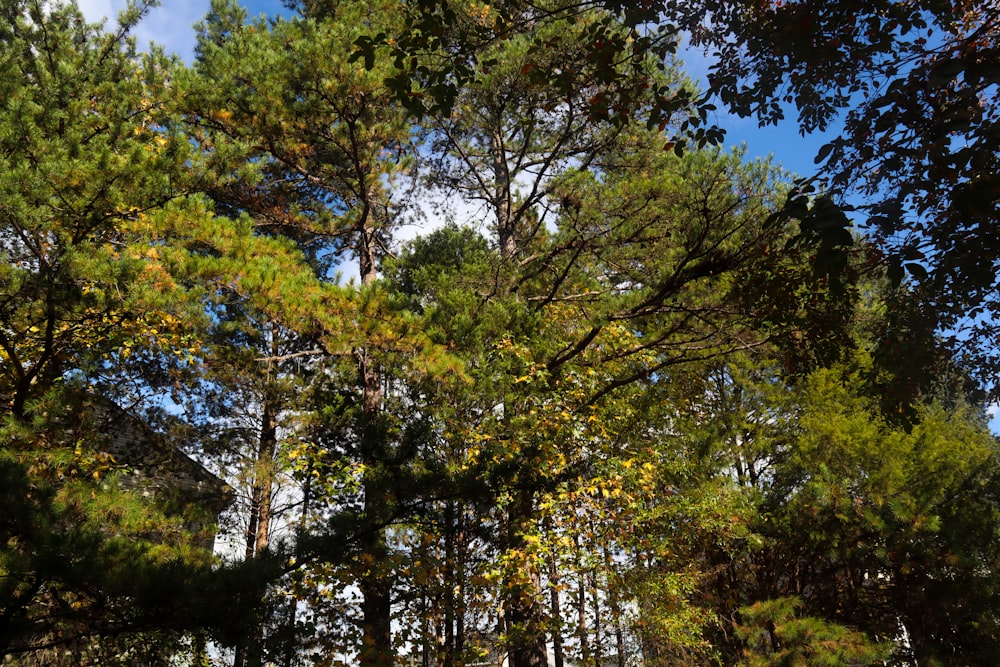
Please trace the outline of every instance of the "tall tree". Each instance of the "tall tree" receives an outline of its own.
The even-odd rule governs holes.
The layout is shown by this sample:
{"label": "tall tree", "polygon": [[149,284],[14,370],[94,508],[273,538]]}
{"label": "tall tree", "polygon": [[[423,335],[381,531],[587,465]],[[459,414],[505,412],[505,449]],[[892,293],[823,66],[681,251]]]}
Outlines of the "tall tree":
{"label": "tall tree", "polygon": [[[606,14],[587,29],[581,47],[612,95],[591,98],[591,115],[623,123],[639,113],[654,127],[678,112],[689,115],[675,130],[678,151],[687,143],[721,143],[724,133],[706,122],[717,101],[739,116],[757,118],[761,124],[776,123],[793,109],[803,134],[823,130],[842,119],[845,130],[815,156],[822,170],[789,199],[785,214],[802,220],[802,238],[819,244],[817,271],[834,275],[844,264],[844,250],[851,245],[849,212],[862,212],[865,232],[878,240],[897,282],[907,274],[922,285],[924,316],[934,320],[939,331],[967,330],[958,351],[980,365],[979,381],[995,387],[996,351],[991,342],[996,334],[998,253],[987,230],[998,214],[997,165],[997,55],[1000,42],[1000,14],[989,0],[901,2],[749,2],[742,0],[704,0],[700,2],[595,0],[582,3],[493,2],[479,21],[468,21],[446,0],[410,4],[400,33],[374,32],[358,40],[355,57],[369,62],[379,46],[390,47],[397,70],[388,83],[415,113],[451,111],[464,84],[476,78],[479,53],[500,43],[519,40],[522,28],[555,25],[599,8]],[[683,34],[709,57],[709,90],[701,96],[671,90],[653,79],[635,87],[632,78],[648,56],[661,62],[675,54]],[[526,70],[537,83],[558,88],[574,78],[572,67]],[[427,63],[411,57],[443,48],[449,56]],[[812,204],[817,179],[829,192]],[[540,37],[532,49],[541,54],[551,45]]]}
{"label": "tall tree", "polygon": [[[500,254],[490,290],[509,318],[506,335],[496,343],[503,366],[511,364],[519,376],[534,379],[522,387],[495,376],[489,381],[493,405],[503,407],[499,435],[490,436],[494,447],[507,440],[508,451],[499,457],[511,466],[501,499],[508,517],[499,528],[509,542],[504,548],[509,554],[527,554],[537,519],[536,505],[545,484],[534,481],[555,451],[520,433],[547,402],[573,412],[583,406],[564,404],[565,396],[557,388],[564,372],[572,376],[579,363],[601,364],[600,350],[629,325],[644,331],[644,342],[607,352],[604,361],[621,375],[593,389],[593,402],[623,386],[650,376],[658,363],[668,366],[694,352],[698,338],[707,350],[725,344],[712,333],[712,304],[702,314],[703,330],[696,323],[699,297],[685,292],[700,280],[710,281],[753,255],[738,256],[734,248],[744,241],[743,232],[764,220],[728,218],[740,205],[719,203],[706,179],[697,210],[705,212],[685,242],[686,250],[671,256],[670,270],[655,270],[647,263],[675,232],[664,220],[674,195],[655,156],[664,141],[654,133],[642,134],[632,127],[596,122],[595,105],[613,106],[620,90],[609,82],[607,69],[618,65],[589,58],[585,41],[606,30],[608,39],[626,36],[629,30],[598,11],[562,16],[558,9],[531,34],[508,33],[496,45],[476,53],[468,81],[456,91],[448,118],[433,125],[439,145],[449,152],[434,173],[447,192],[457,188],[470,201],[483,203]],[[545,663],[544,620],[539,600],[541,576],[533,560],[512,566],[505,609],[505,624],[515,665],[536,665]],[[651,89],[684,98],[684,86],[641,58],[639,63],[622,64],[619,74],[638,90]],[[631,186],[664,207],[630,221],[606,205],[612,200],[626,211],[644,195],[625,192]],[[486,31],[511,17],[490,8],[472,9],[458,24],[480,26]],[[638,149],[653,174],[647,182],[628,182],[638,163],[627,159],[645,140],[657,146],[651,151]],[[545,72],[560,68],[567,72],[558,85],[542,85],[533,70]],[[671,299],[684,300],[689,318],[667,316]],[[528,10],[516,17],[521,26],[532,26],[536,17]],[[561,224],[560,234],[549,240],[547,225]],[[595,185],[605,177],[615,186]],[[698,176],[709,178],[711,166]],[[558,322],[550,332],[547,319]]]}
{"label": "tall tree", "polygon": [[[209,192],[221,209],[247,213],[258,234],[292,239],[311,260],[316,277],[367,312],[351,319],[352,327],[330,332],[338,342],[333,346],[311,323],[327,315],[306,312],[307,322],[278,323],[301,337],[297,347],[261,353],[264,364],[303,363],[317,372],[313,375],[322,397],[337,393],[354,397],[342,402],[354,423],[329,435],[328,447],[362,474],[361,484],[344,497],[348,487],[327,487],[338,492],[321,498],[314,486],[310,496],[330,514],[354,517],[351,541],[358,564],[355,583],[362,592],[360,660],[366,665],[384,665],[394,660],[391,621],[393,598],[392,549],[385,532],[400,512],[394,473],[408,455],[393,415],[388,414],[386,390],[394,383],[382,365],[402,348],[413,352],[421,335],[409,335],[406,321],[392,314],[376,284],[382,259],[403,219],[405,189],[398,187],[407,164],[413,127],[382,85],[383,77],[328,53],[345,53],[361,30],[393,19],[388,7],[360,3],[339,5],[324,16],[247,23],[245,14],[232,3],[217,2],[201,28],[197,62],[188,105],[189,131],[206,152],[218,175]],[[282,412],[325,411],[329,406],[309,403],[309,397],[286,395],[284,400],[261,406],[271,419]],[[360,285],[335,287],[341,262],[357,267]],[[266,479],[256,504],[257,520],[268,512]],[[257,450],[263,463],[273,458],[274,446]],[[328,556],[339,566],[342,553]]]}
{"label": "tall tree", "polygon": [[168,74],[166,61],[153,58],[141,65],[125,36],[140,15],[137,9],[126,13],[119,34],[105,34],[86,24],[72,6],[47,7],[42,3],[8,2],[3,5],[5,27],[0,35],[7,55],[3,62],[4,98],[10,100],[3,113],[4,207],[2,239],[4,285],[0,332],[6,412],[18,422],[27,423],[42,413],[37,404],[49,393],[60,388],[63,377],[74,372],[99,375],[103,363],[126,348],[162,344],[163,351],[181,340],[177,317],[163,314],[161,297],[165,287],[143,263],[144,256],[158,252],[145,230],[161,215],[183,215],[186,208],[203,217],[197,208],[176,200],[185,194],[181,167],[186,153],[178,138],[157,129],[159,95]]}
{"label": "tall tree", "polygon": [[[219,630],[230,621],[212,621],[208,612],[229,572],[220,570],[213,584],[207,554],[197,549],[178,509],[119,488],[116,481],[122,465],[107,454],[108,429],[93,406],[118,401],[127,412],[147,407],[158,390],[190,378],[200,352],[199,333],[203,318],[194,282],[208,253],[216,263],[233,256],[233,240],[268,254],[260,243],[213,216],[187,177],[193,158],[189,142],[171,129],[163,101],[175,65],[158,53],[140,58],[128,34],[143,12],[132,5],[120,16],[115,34],[87,24],[74,5],[13,0],[0,4],[4,109],[0,112],[3,207],[0,222],[0,385],[3,397],[0,442],[9,512],[3,522],[2,651],[26,653],[40,648],[69,647],[92,654],[101,639],[124,652],[107,658],[128,662],[128,646],[158,633],[165,651],[148,658],[161,661],[187,630]],[[241,617],[243,605],[237,601],[231,621]],[[246,276],[245,255],[237,261]],[[247,591],[260,589],[248,578]]]}
{"label": "tall tree", "polygon": [[[599,178],[583,170],[562,175],[552,187],[552,206],[559,205],[558,228],[550,234],[540,227],[523,239],[524,249],[513,257],[451,229],[415,243],[394,276],[429,321],[431,335],[447,341],[465,361],[473,388],[445,385],[423,388],[419,398],[447,438],[455,440],[456,469],[486,482],[477,488],[490,525],[496,525],[500,587],[496,594],[504,612],[497,619],[514,663],[545,663],[547,635],[562,622],[546,618],[543,586],[548,570],[540,538],[547,522],[573,513],[564,507],[585,488],[594,488],[599,460],[617,460],[611,421],[644,418],[624,410],[615,397],[696,360],[756,343],[749,317],[744,321],[732,279],[782,234],[764,224],[776,197],[766,166],[741,167],[739,156],[692,155],[681,160],[651,144],[650,135],[631,129],[618,135],[618,150],[604,149]],[[605,610],[620,604],[600,594],[593,602]],[[604,564],[606,557],[598,548],[594,560]]]}

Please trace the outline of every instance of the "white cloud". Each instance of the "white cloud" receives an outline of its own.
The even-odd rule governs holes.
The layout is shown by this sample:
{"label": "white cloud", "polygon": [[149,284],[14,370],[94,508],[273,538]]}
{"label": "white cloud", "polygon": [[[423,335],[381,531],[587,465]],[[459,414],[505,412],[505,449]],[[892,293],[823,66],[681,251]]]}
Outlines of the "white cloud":
{"label": "white cloud", "polygon": [[139,25],[135,33],[139,49],[146,49],[151,42],[164,46],[167,53],[176,53],[184,60],[190,62],[193,56],[195,42],[194,23],[202,19],[208,11],[210,6],[209,0],[166,0],[162,6],[153,9]]}
{"label": "white cloud", "polygon": [[113,0],[78,0],[78,6],[88,21],[92,23],[99,23],[107,19],[110,21],[118,11],[113,8]]}
{"label": "white cloud", "polygon": [[[152,42],[163,46],[168,53],[175,53],[188,62],[192,59],[195,40],[193,25],[209,11],[210,0],[164,0],[162,5],[152,9],[134,31],[138,47],[143,50],[147,49]],[[126,5],[125,0],[79,0],[78,4],[88,21],[96,23],[104,22],[105,29],[112,29],[116,24],[117,15]]]}

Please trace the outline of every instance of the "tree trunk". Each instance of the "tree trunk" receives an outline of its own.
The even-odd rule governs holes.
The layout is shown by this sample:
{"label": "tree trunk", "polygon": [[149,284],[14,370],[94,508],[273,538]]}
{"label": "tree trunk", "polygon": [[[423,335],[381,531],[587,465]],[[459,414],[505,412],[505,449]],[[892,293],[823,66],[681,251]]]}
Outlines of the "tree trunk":
{"label": "tree trunk", "polygon": [[507,161],[501,122],[498,120],[491,141],[491,150],[493,161],[493,176],[494,180],[493,205],[497,219],[497,235],[502,257],[506,259],[514,257],[518,250],[518,241],[516,231],[516,223],[512,206],[511,177]]}
{"label": "tree trunk", "polygon": [[456,667],[457,657],[455,653],[455,628],[457,600],[455,593],[457,583],[456,578],[456,548],[457,532],[455,522],[455,504],[449,500],[445,505],[443,514],[444,528],[444,565],[442,575],[443,589],[443,608],[444,625],[442,667]]}
{"label": "tree trunk", "polygon": [[574,534],[574,546],[578,559],[578,570],[577,601],[577,632],[580,649],[580,663],[586,665],[590,658],[589,634],[588,629],[586,609],[586,573],[583,569],[582,559],[580,556],[580,549],[579,536]]}
{"label": "tree trunk", "polygon": [[[277,412],[271,397],[266,397],[262,408],[259,440],[254,464],[250,515],[245,536],[245,556],[250,559],[268,547],[272,510],[274,470],[274,458],[277,448]],[[259,667],[262,663],[261,647],[263,639],[263,624],[259,620],[251,630],[246,641],[237,646],[234,661],[234,667]]]}
{"label": "tree trunk", "polygon": [[[288,609],[288,613],[286,618],[284,656],[283,667],[293,667],[293,663],[297,646],[295,625],[298,607],[298,596],[293,590]],[[302,504],[298,524],[299,534],[304,534],[308,521],[308,513],[311,500],[312,475],[307,472],[303,492]]]}
{"label": "tree trunk", "polygon": [[257,480],[254,491],[256,496],[255,503],[258,511],[257,520],[253,537],[253,548],[254,554],[258,554],[268,547],[272,512],[273,489],[274,475],[274,459],[277,448],[277,416],[275,408],[271,401],[267,401],[263,409],[260,445],[255,476]]}
{"label": "tree trunk", "polygon": [[613,624],[618,667],[625,667],[625,648],[622,613],[618,587],[614,575],[614,563],[608,548],[604,545],[603,550],[605,566],[605,584],[607,592],[609,609],[611,613],[611,623]]}
{"label": "tree trunk", "polygon": [[603,656],[603,624],[602,609],[600,600],[599,581],[597,568],[592,571],[590,579],[591,583],[591,594],[593,606],[594,634],[593,663],[594,667],[601,667]]}
{"label": "tree trunk", "polygon": [[[392,667],[395,656],[392,648],[391,631],[392,580],[387,568],[389,552],[384,530],[391,518],[391,500],[386,497],[390,490],[385,488],[384,475],[386,444],[381,422],[383,405],[382,374],[369,350],[360,347],[355,353],[363,396],[361,432],[361,462],[364,466],[364,520],[362,528],[365,543],[361,551],[368,567],[358,583],[362,598],[362,648],[359,663],[361,667]],[[363,212],[357,229],[358,237],[357,250],[361,283],[365,286],[373,284],[377,278],[378,241],[376,227],[376,185],[364,187]]]}
{"label": "tree trunk", "polygon": [[[508,633],[511,637],[510,647],[511,667],[547,667],[546,635],[540,598],[542,593],[540,571],[534,559],[527,559],[524,571],[511,574],[507,587]],[[526,536],[531,527],[534,513],[534,493],[529,490],[520,490],[509,510],[508,523],[508,544],[510,551],[529,552]]]}
{"label": "tree trunk", "polygon": [[363,667],[391,667],[394,661],[391,640],[391,620],[392,586],[391,576],[386,570],[389,552],[385,536],[385,527],[389,520],[390,507],[384,482],[384,438],[380,424],[382,404],[381,375],[368,351],[359,349],[356,353],[363,390],[362,439],[362,462],[364,466],[364,511],[362,556],[367,568],[358,583],[362,598],[362,647],[359,664]]}
{"label": "tree trunk", "polygon": [[454,654],[457,666],[463,664],[464,660],[465,630],[466,598],[465,578],[466,574],[465,561],[466,549],[464,528],[465,524],[464,508],[459,504],[456,514],[455,554],[455,622],[456,626],[454,636]]}
{"label": "tree trunk", "polygon": [[[363,667],[392,667],[394,660],[394,655],[391,649],[391,584],[389,578],[377,570],[361,578],[359,585],[363,597],[362,606],[363,619],[362,624],[362,644],[359,664]],[[371,555],[377,554],[377,550],[371,549]]]}
{"label": "tree trunk", "polygon": [[[554,659],[554,667],[564,667],[562,628],[562,616],[560,596],[559,592],[560,574],[558,569],[557,554],[553,547],[549,563],[549,581],[551,628]],[[546,528],[550,529],[551,521],[546,521]]]}

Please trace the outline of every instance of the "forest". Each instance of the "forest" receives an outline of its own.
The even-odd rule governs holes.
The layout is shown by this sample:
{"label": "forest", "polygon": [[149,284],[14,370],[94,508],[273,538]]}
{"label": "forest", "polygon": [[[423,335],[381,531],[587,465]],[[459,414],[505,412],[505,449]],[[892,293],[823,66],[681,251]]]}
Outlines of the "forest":
{"label": "forest", "polygon": [[[193,62],[137,44],[132,34],[150,5],[131,3],[113,24],[90,25],[72,0],[0,0],[0,655],[5,666],[348,667],[994,666],[1000,663],[1000,448],[987,412],[997,401],[1000,234],[1000,6],[990,0],[290,0],[284,17],[253,17],[234,0],[216,0],[199,25]],[[816,156],[817,174],[794,175],[727,144],[716,109],[771,125],[789,115],[804,135],[842,123],[843,131]],[[160,484],[120,449],[124,432],[186,466],[188,482]],[[680,62],[681,44],[709,58],[708,88],[699,90]]]}

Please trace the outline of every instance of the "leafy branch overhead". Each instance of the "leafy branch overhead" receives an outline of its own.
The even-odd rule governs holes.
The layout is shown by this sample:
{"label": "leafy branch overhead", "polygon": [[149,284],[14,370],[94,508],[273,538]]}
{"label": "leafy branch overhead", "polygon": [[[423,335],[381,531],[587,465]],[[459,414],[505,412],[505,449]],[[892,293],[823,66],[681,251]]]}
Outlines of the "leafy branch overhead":
{"label": "leafy branch overhead", "polygon": [[[581,44],[608,93],[592,100],[592,117],[619,123],[636,114],[655,128],[680,113],[686,120],[670,125],[672,146],[721,144],[723,131],[705,122],[717,103],[737,116],[756,118],[762,125],[781,122],[791,113],[803,135],[843,123],[843,132],[816,155],[819,172],[810,179],[827,193],[828,203],[857,218],[858,228],[883,248],[897,284],[906,276],[919,285],[943,329],[965,326],[974,340],[993,340],[999,305],[995,297],[1000,257],[991,229],[1000,213],[1000,195],[994,174],[998,173],[1000,12],[994,3],[975,0],[790,2],[602,0],[582,3],[539,3],[511,0],[479,6],[427,0],[406,5],[403,29],[359,38],[353,57],[372,63],[378,51],[390,54],[395,70],[386,77],[397,98],[413,113],[449,111],[460,88],[478,77],[483,47],[513,38],[527,27],[594,17]],[[699,95],[650,82],[648,91],[633,78],[648,62],[667,63],[676,54],[682,39],[709,57],[708,89]],[[561,88],[573,80],[568,67],[526,68],[525,76],[537,85]],[[841,242],[820,244],[818,269],[832,276],[843,263]],[[784,213],[848,229],[840,214],[806,210],[791,200]],[[991,366],[997,360],[991,345],[974,345],[973,357]]]}

